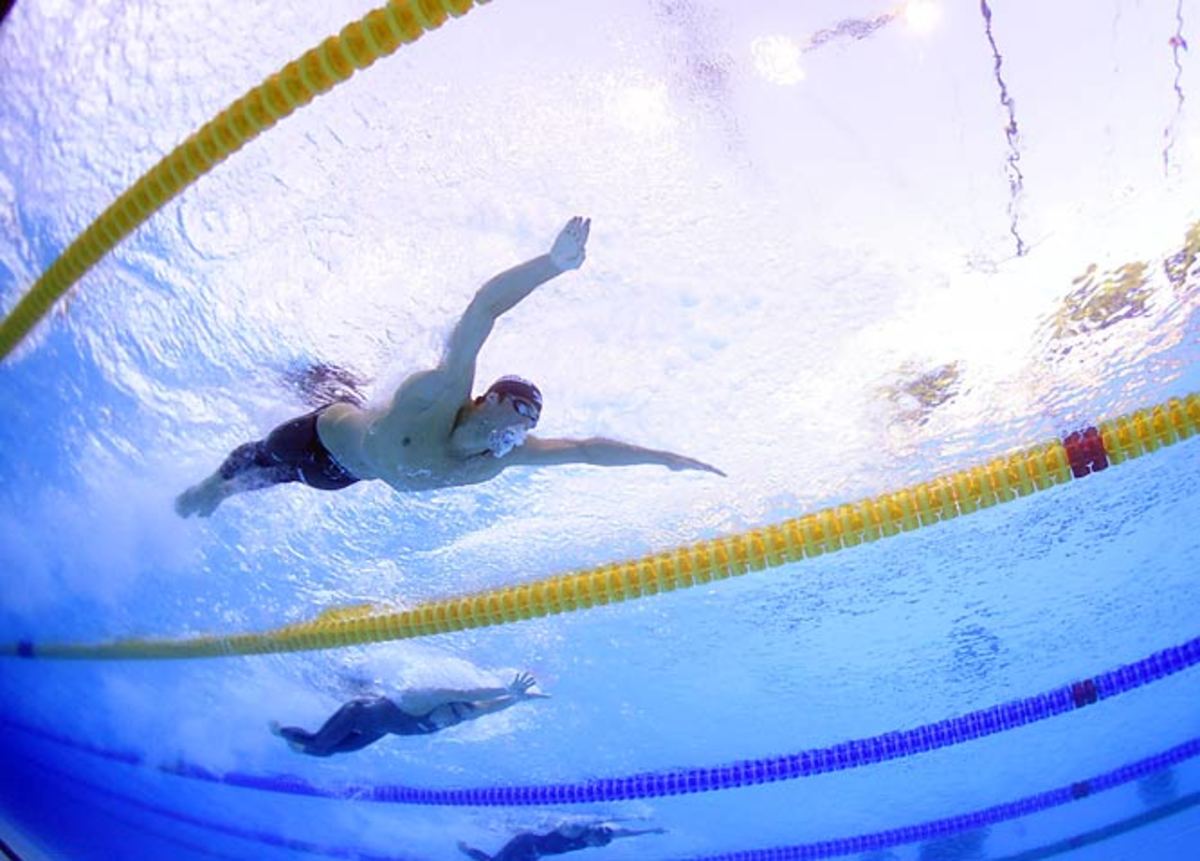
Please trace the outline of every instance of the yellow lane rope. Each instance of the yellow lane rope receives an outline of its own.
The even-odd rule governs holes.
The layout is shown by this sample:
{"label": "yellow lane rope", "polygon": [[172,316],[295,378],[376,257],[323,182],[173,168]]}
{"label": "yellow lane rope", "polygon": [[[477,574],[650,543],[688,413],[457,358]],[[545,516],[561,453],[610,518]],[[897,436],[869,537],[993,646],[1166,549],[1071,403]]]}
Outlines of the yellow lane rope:
{"label": "yellow lane rope", "polygon": [[798,561],[950,519],[1061,484],[1185,439],[1200,431],[1200,392],[1113,419],[1055,441],[1035,445],[975,466],[896,491],[759,528],[631,560],[604,565],[516,585],[433,601],[405,610],[367,604],[331,609],[310,620],[263,632],[173,640],[130,639],[101,644],[37,644],[27,641],[0,647],[0,654],[34,657],[106,659],[181,658],[312,650],[410,638],[495,625],[577,610],[685,588]]}
{"label": "yellow lane rope", "polygon": [[491,0],[389,0],[387,5],[374,10],[288,64],[226,108],[151,168],[90,224],[47,269],[0,324],[0,359],[6,357],[58,300],[95,263],[173,197],[251,139],[374,62],[421,37],[424,32],[440,27],[450,16],[461,17],[477,3],[486,4]]}

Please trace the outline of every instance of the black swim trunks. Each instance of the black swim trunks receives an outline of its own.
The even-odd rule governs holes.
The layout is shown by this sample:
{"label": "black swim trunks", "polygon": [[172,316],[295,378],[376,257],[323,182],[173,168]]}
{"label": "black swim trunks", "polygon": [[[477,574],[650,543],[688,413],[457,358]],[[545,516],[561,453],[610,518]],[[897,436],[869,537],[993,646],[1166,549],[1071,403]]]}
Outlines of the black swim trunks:
{"label": "black swim trunks", "polygon": [[317,420],[327,406],[280,425],[263,440],[244,444],[235,450],[220,467],[220,476],[226,480],[245,475],[262,482],[260,486],[299,481],[317,489],[339,490],[360,480],[339,464],[320,440],[317,430]]}

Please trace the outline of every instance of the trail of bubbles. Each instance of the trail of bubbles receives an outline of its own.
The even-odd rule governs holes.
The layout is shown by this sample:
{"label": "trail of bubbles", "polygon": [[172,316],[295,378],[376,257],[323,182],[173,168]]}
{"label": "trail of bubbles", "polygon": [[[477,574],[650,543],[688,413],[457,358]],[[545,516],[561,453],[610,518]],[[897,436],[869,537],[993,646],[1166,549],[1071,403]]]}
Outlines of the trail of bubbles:
{"label": "trail of bubbles", "polygon": [[1008,148],[1006,168],[1010,192],[1008,211],[1010,225],[1009,230],[1016,242],[1018,258],[1027,252],[1027,247],[1020,233],[1018,211],[1024,178],[1020,168],[1019,130],[1015,114],[1015,104],[1010,94],[1002,73],[1003,58],[996,43],[992,29],[992,11],[986,0],[981,0],[980,8],[984,19],[986,36],[992,52],[994,67],[994,75],[1000,91],[1000,102],[1006,111],[1008,119],[1005,132]]}
{"label": "trail of bubbles", "polygon": [[843,19],[833,26],[816,31],[810,38],[808,44],[802,49],[804,53],[813,51],[831,42],[841,40],[860,41],[869,37],[877,31],[900,17],[901,9],[898,8],[871,18],[851,18]]}
{"label": "trail of bubbles", "polygon": [[1187,50],[1187,42],[1183,34],[1184,23],[1183,18],[1183,0],[1177,0],[1175,13],[1176,29],[1169,41],[1172,51],[1172,59],[1175,71],[1173,86],[1176,97],[1176,109],[1174,115],[1163,132],[1164,144],[1162,155],[1164,175],[1169,174],[1172,151],[1176,142],[1176,129],[1182,115],[1185,98],[1181,83],[1182,73],[1181,50]]}

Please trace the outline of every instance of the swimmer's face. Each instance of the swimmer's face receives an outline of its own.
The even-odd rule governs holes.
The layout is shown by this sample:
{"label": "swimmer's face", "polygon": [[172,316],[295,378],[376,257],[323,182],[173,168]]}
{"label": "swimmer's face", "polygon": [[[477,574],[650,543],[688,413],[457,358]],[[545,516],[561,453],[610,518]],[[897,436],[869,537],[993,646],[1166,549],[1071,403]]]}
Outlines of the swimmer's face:
{"label": "swimmer's face", "polygon": [[589,846],[607,846],[611,841],[610,833],[608,829],[603,827],[591,830],[586,833],[585,840]]}
{"label": "swimmer's face", "polygon": [[490,392],[477,406],[479,420],[492,428],[518,428],[526,432],[536,427],[540,414],[536,405],[522,398],[498,395]]}
{"label": "swimmer's face", "polygon": [[489,393],[477,407],[477,415],[487,434],[487,446],[494,456],[499,458],[509,453],[512,449],[524,444],[527,433],[536,426],[539,415],[535,405],[521,398],[503,397],[495,393]]}

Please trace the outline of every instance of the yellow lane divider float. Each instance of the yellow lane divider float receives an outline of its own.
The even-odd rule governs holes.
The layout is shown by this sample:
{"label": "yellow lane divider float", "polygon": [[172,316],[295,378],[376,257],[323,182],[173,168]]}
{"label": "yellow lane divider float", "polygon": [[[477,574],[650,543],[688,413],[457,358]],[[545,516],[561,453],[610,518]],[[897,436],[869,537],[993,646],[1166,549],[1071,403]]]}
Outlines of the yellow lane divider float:
{"label": "yellow lane divider float", "polygon": [[506,587],[429,602],[402,611],[383,605],[362,604],[328,610],[311,620],[263,632],[173,640],[132,639],[100,644],[36,644],[26,641],[0,648],[0,654],[34,657],[109,659],[184,658],[324,649],[371,642],[390,641],[508,623],[682,589],[817,556],[946,520],[1079,478],[1187,438],[1200,431],[1200,394],[1195,393],[1070,434],[1066,438],[1029,447],[979,465],[896,491],[759,528],[655,554]]}
{"label": "yellow lane divider float", "polygon": [[0,358],[7,356],[53,304],[112,248],[173,197],[251,139],[375,61],[420,38],[424,32],[440,27],[450,16],[461,17],[476,4],[487,4],[491,0],[389,0],[386,6],[374,10],[288,64],[226,108],[143,175],[66,248],[0,324]]}

